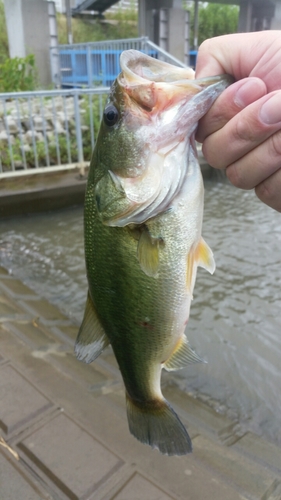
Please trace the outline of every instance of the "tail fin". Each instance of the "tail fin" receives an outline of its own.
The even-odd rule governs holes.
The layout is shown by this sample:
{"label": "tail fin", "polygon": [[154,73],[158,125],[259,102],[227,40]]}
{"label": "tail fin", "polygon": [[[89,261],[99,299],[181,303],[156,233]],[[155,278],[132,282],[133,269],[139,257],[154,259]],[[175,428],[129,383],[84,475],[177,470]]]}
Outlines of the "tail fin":
{"label": "tail fin", "polygon": [[192,452],[192,445],[191,440],[185,428],[172,408],[166,400],[156,401],[141,404],[133,400],[126,393],[127,410],[127,414],[130,432],[140,441],[149,445],[153,448],[157,448],[162,454],[171,455],[184,455]]}

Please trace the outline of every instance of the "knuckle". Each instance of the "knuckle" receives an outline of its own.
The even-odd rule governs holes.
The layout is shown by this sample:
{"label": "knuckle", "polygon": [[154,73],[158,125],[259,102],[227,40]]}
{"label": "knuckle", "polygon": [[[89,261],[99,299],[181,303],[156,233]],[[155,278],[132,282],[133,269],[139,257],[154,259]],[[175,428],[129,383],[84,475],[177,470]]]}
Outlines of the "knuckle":
{"label": "knuckle", "polygon": [[277,172],[262,182],[255,188],[255,192],[257,196],[261,201],[277,211],[281,212],[281,168]]}
{"label": "knuckle", "polygon": [[259,199],[265,203],[267,203],[273,196],[273,190],[271,184],[271,183],[265,181],[256,186],[255,191],[256,194]]}
{"label": "knuckle", "polygon": [[240,144],[243,143],[248,143],[250,142],[255,143],[257,139],[257,129],[258,125],[255,123],[253,124],[251,120],[247,120],[242,116],[241,118],[238,114],[234,130],[233,135],[234,140]]}
{"label": "knuckle", "polygon": [[215,141],[214,142],[210,136],[210,138],[208,137],[203,143],[202,148],[202,152],[204,157],[209,165],[215,168],[220,169],[225,168],[225,166],[222,162],[221,159],[221,155],[218,154],[219,149],[216,144]]}
{"label": "knuckle", "polygon": [[269,138],[269,154],[270,158],[275,158],[273,159],[280,158],[281,160],[281,131],[278,131]]}
{"label": "knuckle", "polygon": [[226,168],[226,175],[229,181],[236,187],[245,189],[244,182],[244,180],[241,174],[241,170],[238,166],[237,164],[233,164]]}

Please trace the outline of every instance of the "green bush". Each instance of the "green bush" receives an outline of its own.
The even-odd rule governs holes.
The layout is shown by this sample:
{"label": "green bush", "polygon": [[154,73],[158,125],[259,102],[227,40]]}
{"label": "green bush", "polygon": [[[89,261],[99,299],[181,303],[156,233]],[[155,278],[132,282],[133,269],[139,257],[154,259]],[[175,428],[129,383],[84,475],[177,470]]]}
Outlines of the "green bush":
{"label": "green bush", "polygon": [[[236,5],[225,5],[213,3],[204,3],[199,3],[199,11],[198,42],[199,45],[208,38],[237,32],[239,13],[239,7]],[[194,36],[194,4],[192,7],[186,6],[191,13],[190,24],[190,31],[191,49]]]}
{"label": "green bush", "polygon": [[30,54],[24,58],[14,57],[16,58],[6,59],[0,66],[0,92],[15,92],[33,90],[36,88],[36,77],[35,58],[33,54]]}
{"label": "green bush", "polygon": [[9,56],[9,48],[7,32],[6,25],[4,7],[4,5],[2,1],[0,1],[0,63],[1,63],[6,60]]}
{"label": "green bush", "polygon": [[[27,168],[36,168],[36,162],[39,167],[43,167],[47,165],[46,145],[43,137],[39,140],[34,136],[35,146],[35,151],[33,141],[29,147],[23,149],[24,140],[21,141],[19,136],[11,139],[10,148],[8,140],[0,139],[0,155],[3,171],[10,171],[12,167],[10,155],[12,156],[14,161],[16,170],[24,168],[25,162]],[[82,138],[84,161],[90,161],[93,148],[91,140],[92,132],[94,137],[94,141],[96,141],[100,123],[100,115],[105,104],[106,96],[102,96],[101,100],[96,96],[91,96],[80,100],[81,121],[81,125],[85,127],[82,131]],[[74,163],[78,161],[78,151],[75,132],[75,123],[69,123],[68,133],[69,135],[69,151],[66,134],[58,134],[57,138],[54,130],[52,138],[46,138],[50,165],[66,164],[69,162]],[[27,131],[22,123],[22,136]],[[49,98],[45,98],[46,104]],[[36,101],[32,106],[36,107]]]}

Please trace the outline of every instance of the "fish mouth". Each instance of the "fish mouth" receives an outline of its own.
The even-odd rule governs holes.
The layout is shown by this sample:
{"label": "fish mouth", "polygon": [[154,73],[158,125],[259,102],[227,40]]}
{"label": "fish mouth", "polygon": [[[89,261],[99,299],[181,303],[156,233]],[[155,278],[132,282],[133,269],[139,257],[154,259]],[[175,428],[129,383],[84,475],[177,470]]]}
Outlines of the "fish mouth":
{"label": "fish mouth", "polygon": [[204,115],[221,92],[233,82],[233,78],[226,74],[198,79],[194,79],[195,73],[191,68],[181,68],[153,58],[135,50],[129,50],[122,53],[120,59],[121,72],[117,79],[117,84],[123,96],[125,112],[124,121],[128,131],[146,124],[150,127],[150,135],[149,146],[152,152],[158,152],[162,150],[165,154],[173,149],[179,142],[187,140],[195,132],[198,122]]}
{"label": "fish mouth", "polygon": [[[117,79],[121,91],[131,99],[131,106],[135,103],[145,111],[154,114],[175,106],[177,103],[186,102],[198,93],[202,92],[205,88],[219,83],[226,88],[234,80],[228,75],[222,75],[195,79],[195,74],[194,69],[178,67],[151,57],[135,50],[127,50],[122,53],[120,59],[121,72]],[[129,104],[128,99],[126,104]]]}

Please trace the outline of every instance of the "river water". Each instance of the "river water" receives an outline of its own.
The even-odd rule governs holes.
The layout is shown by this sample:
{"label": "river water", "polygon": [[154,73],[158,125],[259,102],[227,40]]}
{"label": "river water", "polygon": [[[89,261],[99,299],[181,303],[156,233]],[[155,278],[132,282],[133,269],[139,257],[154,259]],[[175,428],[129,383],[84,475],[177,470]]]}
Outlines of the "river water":
{"label": "river water", "polygon": [[[281,444],[281,215],[258,201],[253,192],[243,192],[225,183],[207,182],[205,186],[205,210],[203,232],[204,237],[214,251],[217,267],[213,276],[199,267],[187,333],[191,346],[209,363],[192,365],[176,374],[171,375],[182,389],[205,401],[219,411],[240,422],[241,430],[251,430]],[[71,316],[81,321],[87,289],[85,274],[83,246],[83,211],[80,206],[69,210],[0,221],[0,263],[25,283]]]}

